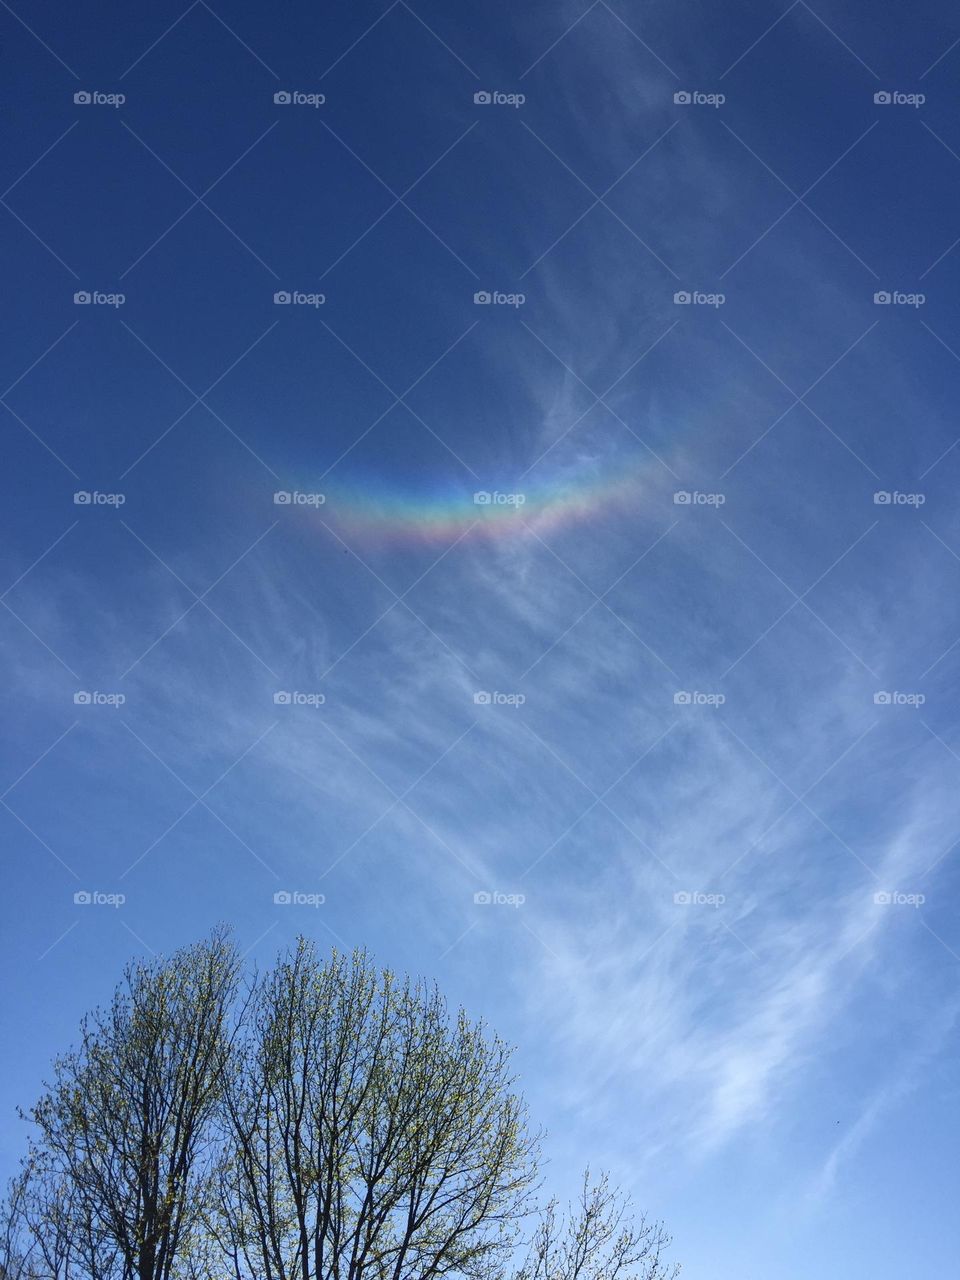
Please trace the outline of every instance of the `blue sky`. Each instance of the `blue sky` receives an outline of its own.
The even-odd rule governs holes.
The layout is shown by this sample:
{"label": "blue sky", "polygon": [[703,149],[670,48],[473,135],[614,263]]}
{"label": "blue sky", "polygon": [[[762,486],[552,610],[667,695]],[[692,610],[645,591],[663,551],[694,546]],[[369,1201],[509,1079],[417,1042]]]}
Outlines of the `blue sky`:
{"label": "blue sky", "polygon": [[415,4],[62,6],[0,8],[4,36],[3,311],[3,697],[4,995],[3,1166],[12,1171],[25,1139],[15,1113],[130,954],[171,949],[227,919],[251,962],[264,963],[299,931],[428,976],[510,1038],[561,1194],[585,1163],[610,1169],[651,1215],[666,1218],[689,1280],[806,1280],[813,1266],[854,1279],[947,1274],[955,1257],[958,977],[960,456],[960,135],[957,114],[960,25],[946,4],[738,3]]}

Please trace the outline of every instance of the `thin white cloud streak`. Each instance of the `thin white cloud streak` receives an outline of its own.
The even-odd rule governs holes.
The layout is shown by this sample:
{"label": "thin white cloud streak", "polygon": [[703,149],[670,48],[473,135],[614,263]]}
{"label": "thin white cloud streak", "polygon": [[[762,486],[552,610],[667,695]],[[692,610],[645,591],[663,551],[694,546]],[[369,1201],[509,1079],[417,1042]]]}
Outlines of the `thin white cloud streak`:
{"label": "thin white cloud streak", "polygon": [[818,1173],[811,1181],[806,1192],[812,1209],[837,1191],[845,1168],[856,1159],[883,1117],[922,1086],[929,1069],[941,1052],[956,1025],[960,1009],[960,1002],[953,1001],[933,1015],[921,1034],[919,1045],[871,1095],[854,1123],[830,1152]]}

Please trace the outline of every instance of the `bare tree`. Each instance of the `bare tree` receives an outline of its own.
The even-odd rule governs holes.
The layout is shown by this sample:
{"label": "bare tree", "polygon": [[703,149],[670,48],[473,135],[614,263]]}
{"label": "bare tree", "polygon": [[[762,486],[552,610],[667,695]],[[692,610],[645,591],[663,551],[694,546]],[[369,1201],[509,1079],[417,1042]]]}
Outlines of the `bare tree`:
{"label": "bare tree", "polygon": [[527,1260],[515,1280],[674,1280],[680,1270],[678,1266],[667,1267],[662,1254],[671,1241],[661,1224],[641,1217],[635,1222],[629,1217],[629,1202],[627,1198],[611,1190],[607,1176],[603,1175],[592,1185],[588,1171],[584,1176],[578,1204],[564,1216],[559,1215],[557,1201],[553,1200],[546,1206],[533,1237]]}
{"label": "bare tree", "polygon": [[97,1280],[166,1280],[178,1274],[204,1200],[203,1188],[208,1172],[210,1120],[218,1104],[230,1049],[230,1019],[239,968],[234,948],[223,931],[216,931],[208,940],[175,953],[169,960],[129,965],[108,1009],[96,1011],[83,1022],[80,1047],[55,1061],[53,1082],[27,1117],[38,1127],[30,1162],[37,1192],[28,1202],[33,1236],[48,1243],[62,1240],[69,1252],[44,1259],[50,1274]]}
{"label": "bare tree", "polygon": [[0,1206],[0,1280],[30,1280],[34,1273],[32,1267],[33,1241],[30,1236],[27,1220],[26,1205],[28,1170],[24,1169],[20,1175],[10,1180],[5,1198]]}
{"label": "bare tree", "polygon": [[537,1147],[515,1088],[508,1046],[459,1011],[451,1013],[435,987],[378,970],[363,952],[325,959],[303,938],[239,998],[239,960],[225,933],[217,931],[208,940],[152,963],[130,965],[109,1006],[84,1020],[79,1047],[55,1061],[53,1082],[27,1117],[37,1127],[28,1155],[0,1213],[0,1280],[484,1280],[674,1280],[677,1271],[662,1260],[668,1239],[659,1223],[630,1220],[627,1200],[585,1175],[579,1204],[564,1216],[551,1201],[539,1217],[522,1269],[516,1271],[520,1231],[532,1211]]}
{"label": "bare tree", "polygon": [[377,971],[362,952],[321,963],[312,944],[302,941],[258,986],[252,999],[244,1055],[235,1059],[225,1093],[232,1153],[222,1166],[220,1234],[235,1280],[409,1280],[455,1275],[474,1280],[500,1273],[534,1174],[532,1138],[527,1134],[522,1103],[512,1091],[508,1047],[459,1013],[452,1018],[437,990]]}
{"label": "bare tree", "polygon": [[[20,1173],[10,1183],[0,1214],[0,1279],[5,1280],[71,1280],[91,1274],[91,1268],[82,1265],[86,1246],[90,1237],[77,1213],[77,1196],[69,1179],[55,1173],[40,1160],[33,1158],[24,1161]],[[99,1265],[93,1268],[93,1274],[111,1274]]]}

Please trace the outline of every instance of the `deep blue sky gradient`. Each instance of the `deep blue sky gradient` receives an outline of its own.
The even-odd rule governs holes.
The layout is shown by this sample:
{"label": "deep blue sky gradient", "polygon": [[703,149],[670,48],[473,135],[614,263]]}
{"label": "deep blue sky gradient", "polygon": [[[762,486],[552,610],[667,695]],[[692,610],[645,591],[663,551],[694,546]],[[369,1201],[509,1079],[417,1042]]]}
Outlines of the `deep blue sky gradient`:
{"label": "deep blue sky gradient", "polygon": [[[254,964],[303,931],[430,977],[509,1037],[562,1195],[585,1163],[611,1169],[650,1214],[667,1219],[689,1280],[805,1280],[814,1271],[861,1280],[951,1273],[956,1259],[958,880],[960,481],[960,23],[946,3],[558,3],[262,5],[3,5],[2,347],[4,736],[0,820],[5,860],[2,1159],[12,1172],[25,1141],[16,1113],[130,954],[171,949],[227,919]],[[527,495],[495,538],[475,490]],[[325,493],[322,508],[274,504],[275,490]],[[274,305],[277,290],[324,293],[322,307]],[[278,889],[326,895],[322,908],[274,904]],[[522,307],[474,305],[476,290],[525,294]],[[122,307],[74,305],[78,290],[125,294]],[[74,104],[78,90],[126,94],[122,107]],[[325,94],[322,107],[274,104],[278,90]],[[526,95],[522,107],[474,104],[479,90]],[[324,694],[323,706],[274,704],[277,690]],[[122,907],[74,904],[76,891],[124,894]],[[124,505],[75,505],[76,490],[124,495]],[[675,304],[681,290],[724,294],[723,306]],[[123,706],[75,704],[76,692],[124,693]],[[525,895],[522,907],[474,904],[480,891]],[[874,103],[877,91],[926,95],[922,106]],[[726,96],[719,107],[674,102],[678,90]],[[926,295],[922,306],[874,303],[879,291]],[[522,706],[475,703],[478,690],[523,695]],[[723,505],[675,502],[678,491],[723,495]],[[877,504],[878,491],[923,499]]]}

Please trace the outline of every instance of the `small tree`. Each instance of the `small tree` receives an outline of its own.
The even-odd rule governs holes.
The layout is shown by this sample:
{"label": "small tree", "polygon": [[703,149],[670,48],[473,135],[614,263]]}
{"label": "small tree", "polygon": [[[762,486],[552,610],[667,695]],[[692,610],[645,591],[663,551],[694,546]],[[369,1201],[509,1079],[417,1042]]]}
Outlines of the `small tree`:
{"label": "small tree", "polygon": [[26,1212],[26,1195],[27,1175],[26,1170],[10,1181],[5,1199],[0,1207],[0,1280],[30,1280],[33,1274],[32,1265],[33,1242],[28,1231]]}
{"label": "small tree", "polygon": [[169,960],[129,965],[108,1009],[96,1011],[83,1022],[80,1047],[55,1061],[53,1082],[29,1114],[38,1129],[31,1156],[31,1181],[37,1192],[30,1202],[33,1236],[50,1241],[63,1238],[69,1248],[65,1262],[71,1276],[103,1280],[167,1280],[176,1272],[204,1199],[210,1120],[220,1100],[229,1047],[229,1017],[237,983],[238,959],[223,930],[204,942],[177,952]]}
{"label": "small tree", "polygon": [[578,1205],[562,1217],[558,1213],[558,1203],[555,1199],[546,1206],[533,1237],[526,1263],[515,1280],[675,1280],[680,1266],[667,1267],[662,1256],[670,1241],[661,1224],[641,1218],[635,1223],[629,1216],[629,1200],[611,1190],[606,1174],[592,1185],[587,1171],[584,1176]]}
{"label": "small tree", "polygon": [[[89,1231],[84,1231],[76,1212],[77,1201],[74,1189],[67,1178],[55,1175],[35,1160],[26,1160],[18,1176],[11,1181],[0,1218],[2,1238],[0,1248],[0,1279],[5,1280],[72,1280],[92,1273],[81,1263],[85,1255],[84,1242],[89,1240]],[[109,1274],[109,1270],[96,1266],[94,1274]]]}

